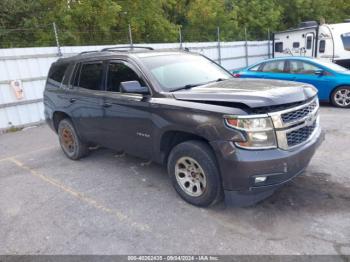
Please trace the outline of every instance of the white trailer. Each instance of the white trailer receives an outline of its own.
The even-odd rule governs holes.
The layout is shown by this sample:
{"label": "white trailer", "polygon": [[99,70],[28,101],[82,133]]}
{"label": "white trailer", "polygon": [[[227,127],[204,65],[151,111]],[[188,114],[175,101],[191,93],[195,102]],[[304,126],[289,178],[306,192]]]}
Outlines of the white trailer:
{"label": "white trailer", "polygon": [[287,31],[275,32],[273,35],[273,57],[290,56],[307,56],[332,61],[342,66],[350,68],[350,19],[346,19],[344,23],[332,24],[319,24],[315,21],[302,22],[298,28],[286,30]]}

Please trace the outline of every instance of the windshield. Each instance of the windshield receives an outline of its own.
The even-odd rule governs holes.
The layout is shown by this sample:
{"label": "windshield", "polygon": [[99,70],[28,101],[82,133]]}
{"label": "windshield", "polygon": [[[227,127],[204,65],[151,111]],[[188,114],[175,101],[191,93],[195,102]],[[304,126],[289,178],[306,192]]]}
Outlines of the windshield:
{"label": "windshield", "polygon": [[191,87],[205,84],[210,82],[226,80],[233,77],[228,72],[209,60],[199,55],[181,54],[173,54],[169,55],[161,55],[141,58],[142,61],[156,79],[160,86],[166,91],[175,91],[187,87]]}
{"label": "windshield", "polygon": [[317,60],[318,64],[322,65],[334,71],[339,72],[344,72],[349,71],[348,69],[336,64],[332,62],[324,61]]}

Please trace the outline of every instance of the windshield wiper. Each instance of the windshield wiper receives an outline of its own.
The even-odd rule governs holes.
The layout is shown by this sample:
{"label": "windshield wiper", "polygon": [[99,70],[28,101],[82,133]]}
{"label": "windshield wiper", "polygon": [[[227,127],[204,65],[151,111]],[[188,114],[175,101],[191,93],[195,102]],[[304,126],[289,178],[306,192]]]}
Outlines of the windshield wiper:
{"label": "windshield wiper", "polygon": [[182,90],[190,89],[194,87],[196,87],[204,84],[188,84],[182,87],[177,88],[170,90],[172,92]]}
{"label": "windshield wiper", "polygon": [[182,87],[177,88],[170,90],[171,92],[183,90],[190,89],[194,87],[200,86],[216,82],[219,82],[224,81],[229,79],[219,78],[217,79],[212,81],[196,84],[188,84]]}

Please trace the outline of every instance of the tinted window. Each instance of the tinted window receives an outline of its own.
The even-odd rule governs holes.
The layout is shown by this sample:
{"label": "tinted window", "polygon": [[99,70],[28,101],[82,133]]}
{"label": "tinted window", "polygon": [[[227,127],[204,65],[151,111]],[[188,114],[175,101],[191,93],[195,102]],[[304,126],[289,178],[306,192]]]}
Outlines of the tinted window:
{"label": "tinted window", "polygon": [[283,42],[276,42],[275,45],[275,52],[283,52]]}
{"label": "tinted window", "polygon": [[69,64],[56,64],[52,66],[49,73],[48,78],[57,82],[61,83],[63,79],[65,72]]}
{"label": "tinted window", "polygon": [[121,82],[132,81],[139,81],[142,86],[144,86],[143,82],[133,70],[126,65],[122,63],[110,63],[108,67],[108,73],[107,78],[108,76],[107,86],[107,90],[110,91],[116,92],[120,92],[120,84]]}
{"label": "tinted window", "polygon": [[80,73],[79,82],[79,87],[88,89],[93,90],[100,90],[100,85],[103,68],[103,67],[102,63],[91,63],[87,64],[82,64]]}
{"label": "tinted window", "polygon": [[79,84],[79,77],[81,65],[79,62],[78,64],[76,64],[74,69],[73,76],[71,79],[71,84],[72,86],[76,86],[76,88]]}
{"label": "tinted window", "polygon": [[314,71],[320,70],[320,68],[311,64],[305,62],[299,61],[289,61],[289,69],[290,73],[297,74],[313,74],[316,72]]}
{"label": "tinted window", "polygon": [[342,34],[341,36],[344,47],[345,50],[350,51],[350,33],[344,33],[346,34]]}
{"label": "tinted window", "polygon": [[284,71],[284,60],[277,60],[279,61],[274,61],[265,63],[262,69],[263,72],[268,72],[283,73]]}
{"label": "tinted window", "polygon": [[306,49],[311,49],[312,47],[312,36],[308,36],[307,39]]}
{"label": "tinted window", "polygon": [[300,44],[299,42],[293,42],[293,48],[299,48]]}
{"label": "tinted window", "polygon": [[321,40],[319,43],[319,51],[320,53],[324,53],[325,51],[326,41],[325,40]]}

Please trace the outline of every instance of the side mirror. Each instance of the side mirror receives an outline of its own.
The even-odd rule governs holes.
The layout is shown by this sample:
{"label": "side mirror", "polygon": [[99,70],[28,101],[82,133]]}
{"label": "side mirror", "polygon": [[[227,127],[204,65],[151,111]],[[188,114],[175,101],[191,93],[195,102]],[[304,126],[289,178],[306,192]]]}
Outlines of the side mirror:
{"label": "side mirror", "polygon": [[315,70],[314,73],[315,75],[322,76],[324,73],[325,72],[321,69],[317,70]]}
{"label": "side mirror", "polygon": [[149,94],[149,91],[147,87],[141,86],[140,82],[138,81],[126,81],[120,83],[120,91],[124,93],[130,93],[145,94]]}

